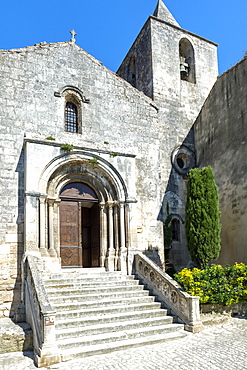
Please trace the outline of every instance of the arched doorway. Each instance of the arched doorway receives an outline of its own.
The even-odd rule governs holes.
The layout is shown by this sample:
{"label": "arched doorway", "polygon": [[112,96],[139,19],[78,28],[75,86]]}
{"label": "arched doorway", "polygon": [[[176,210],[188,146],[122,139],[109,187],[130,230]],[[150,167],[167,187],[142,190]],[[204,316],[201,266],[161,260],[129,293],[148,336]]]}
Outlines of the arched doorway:
{"label": "arched doorway", "polygon": [[62,267],[96,267],[100,265],[100,240],[99,203],[98,198],[93,189],[86,184],[81,182],[72,182],[65,185],[60,192],[60,197],[61,201],[59,209],[60,209],[60,254]]}

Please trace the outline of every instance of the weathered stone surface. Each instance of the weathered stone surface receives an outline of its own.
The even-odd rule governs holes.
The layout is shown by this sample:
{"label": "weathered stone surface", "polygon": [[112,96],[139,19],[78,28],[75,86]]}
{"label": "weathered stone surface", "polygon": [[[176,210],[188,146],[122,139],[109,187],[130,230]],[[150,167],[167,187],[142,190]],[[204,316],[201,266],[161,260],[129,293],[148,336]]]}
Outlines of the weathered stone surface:
{"label": "weathered stone surface", "polygon": [[0,354],[5,353],[23,351],[29,351],[33,349],[32,342],[32,332],[30,326],[26,323],[20,323],[17,325],[13,323],[11,319],[7,318],[0,318]]}
{"label": "weathered stone surface", "polygon": [[[118,72],[121,77],[112,72],[74,43],[41,44],[17,50],[0,51],[0,83],[6,88],[0,92],[0,272],[0,282],[4,287],[2,292],[13,292],[13,302],[0,302],[0,315],[13,315],[19,303],[20,295],[21,261],[25,251],[51,258],[56,259],[55,266],[60,265],[59,238],[59,193],[63,185],[76,179],[90,184],[100,197],[100,202],[106,204],[101,214],[101,253],[101,264],[110,263],[109,269],[119,268],[120,263],[113,264],[120,254],[124,255],[125,269],[131,272],[133,257],[136,251],[145,251],[150,246],[157,248],[162,260],[164,256],[162,228],[166,192],[173,193],[169,200],[174,199],[174,193],[179,200],[173,208],[173,214],[180,217],[181,225],[180,240],[175,242],[170,257],[178,268],[190,260],[186,245],[184,226],[185,176],[190,164],[184,173],[178,172],[170,156],[184,144],[193,152],[193,138],[187,134],[217,76],[217,60],[215,44],[155,17],[150,17],[144,26]],[[188,39],[193,46],[195,53],[196,84],[182,80],[180,74],[179,41],[184,38]],[[66,98],[68,91],[80,96],[79,116],[80,126],[78,133],[66,132],[64,121]],[[133,53],[136,59],[136,89],[129,83],[128,64]],[[66,153],[59,147],[66,143],[73,145],[75,149],[70,153]],[[109,216],[108,210],[113,206],[114,221],[108,225]],[[41,198],[44,199],[43,220],[41,216]],[[98,167],[88,161],[95,159],[99,162]],[[125,206],[120,223],[121,203]],[[53,207],[48,218],[48,209],[51,202]],[[45,140],[52,136],[56,141]],[[115,231],[109,238],[110,229]],[[160,10],[165,9],[160,3]]]}
{"label": "weathered stone surface", "polygon": [[[107,369],[112,370],[132,369],[141,370],[158,370],[171,369],[175,370],[188,369],[196,369],[205,370],[212,369],[216,370],[223,369],[246,369],[247,331],[247,320],[232,318],[228,322],[217,325],[207,327],[201,332],[195,335],[190,335],[178,340],[137,348],[131,348],[127,350],[102,355],[91,356],[87,358],[79,359],[49,366],[47,369],[66,370],[90,370],[95,369],[95,364],[97,364],[97,370],[103,370]],[[0,355],[0,367],[4,370],[15,370],[19,367],[24,370],[33,370],[37,369],[34,364],[32,354],[27,352],[24,357],[22,353],[12,353],[5,355]]]}
{"label": "weathered stone surface", "polygon": [[222,239],[222,247],[218,262],[224,264],[229,263],[242,262],[247,263],[247,251],[246,246],[247,230],[246,226],[247,220],[247,215],[246,211],[247,205],[246,187],[247,179],[247,167],[245,159],[247,136],[246,126],[247,118],[247,88],[244,82],[247,71],[247,59],[244,59],[228,71],[219,77],[210,94],[194,126],[197,155],[197,164],[201,167],[207,165],[211,165],[214,171],[216,183],[219,189],[219,194],[221,215],[222,229],[221,235]]}

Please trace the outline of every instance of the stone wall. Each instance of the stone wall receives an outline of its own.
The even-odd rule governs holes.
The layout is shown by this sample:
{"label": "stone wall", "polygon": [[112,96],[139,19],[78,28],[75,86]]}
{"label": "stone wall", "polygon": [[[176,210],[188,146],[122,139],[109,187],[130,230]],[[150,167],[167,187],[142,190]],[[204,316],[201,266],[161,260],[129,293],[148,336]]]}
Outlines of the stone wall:
{"label": "stone wall", "polygon": [[247,152],[247,133],[246,129],[247,117],[247,87],[245,81],[247,74],[247,59],[240,62],[234,67],[219,77],[206,102],[195,124],[195,137],[197,153],[197,162],[199,167],[211,165],[215,173],[215,177],[219,190],[222,230],[222,248],[218,262],[224,264],[228,263],[241,262],[247,263],[247,252],[246,245],[247,231],[246,227],[247,221],[247,186],[247,165],[244,159]]}
{"label": "stone wall", "polygon": [[[159,156],[158,114],[150,99],[114,74],[76,45],[69,43],[39,45],[18,50],[2,51],[0,55],[1,63],[0,77],[2,86],[7,86],[0,94],[0,114],[1,134],[0,149],[1,157],[0,198],[0,245],[1,265],[0,276],[1,292],[0,309],[1,315],[8,315],[10,310],[12,315],[20,299],[20,263],[24,248],[23,240],[24,196],[24,159],[23,144],[24,138],[42,140],[52,135],[58,143],[69,143],[75,146],[110,152],[115,152],[133,156],[135,172],[134,177],[123,159],[105,154],[107,159],[123,176],[127,184],[130,197],[137,197],[137,207],[133,232],[136,236],[131,247],[143,250],[151,243],[162,249],[162,239],[161,224],[157,219],[161,203],[161,198],[158,189],[160,181],[158,178]],[[81,90],[90,103],[82,105],[82,134],[64,133],[64,98],[55,96],[54,93],[69,85]],[[42,153],[36,157],[37,163],[45,165],[50,158],[52,148],[46,144]],[[56,147],[53,156],[58,152]]]}
{"label": "stone wall", "polygon": [[[48,163],[61,154],[59,147],[62,143],[72,144],[80,152],[94,153],[119,173],[127,188],[128,197],[138,201],[130,205],[130,226],[128,242],[132,250],[142,251],[158,247],[162,260],[164,256],[162,226],[165,215],[164,209],[167,199],[171,204],[173,213],[181,218],[181,237],[179,242],[175,243],[172,254],[174,263],[178,266],[189,261],[183,225],[186,184],[186,173],[195,162],[189,160],[183,171],[177,170],[176,159],[179,151],[186,151],[188,157],[193,157],[193,138],[189,131],[217,75],[216,45],[166,22],[150,17],[124,61],[118,72],[121,77],[108,70],[98,61],[72,42],[49,44],[44,43],[18,50],[0,51],[0,82],[5,88],[0,91],[0,157],[1,161],[0,178],[0,272],[1,293],[0,302],[0,316],[13,314],[20,300],[20,264],[26,242],[24,238],[24,210],[25,190],[35,193],[39,176]],[[76,134],[64,131],[65,98],[63,93],[66,88],[79,91],[83,97],[80,110],[81,122],[80,133]],[[181,80],[179,68],[179,40],[186,36],[194,46],[196,60],[196,84]],[[55,139],[54,145],[44,144],[42,150],[32,152],[32,160],[27,163],[27,149],[23,142],[38,142],[37,149],[50,135]],[[39,225],[35,222],[25,226],[28,242],[36,244]],[[132,54],[136,59],[136,89],[128,82],[129,64]],[[109,153],[120,153],[115,158]],[[35,183],[32,188],[32,175]]]}

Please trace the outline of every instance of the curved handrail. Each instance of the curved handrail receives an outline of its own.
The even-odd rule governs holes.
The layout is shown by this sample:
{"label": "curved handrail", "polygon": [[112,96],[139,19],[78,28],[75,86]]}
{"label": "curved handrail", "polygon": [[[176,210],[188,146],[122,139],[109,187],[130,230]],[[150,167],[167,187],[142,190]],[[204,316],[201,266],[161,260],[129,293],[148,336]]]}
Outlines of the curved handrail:
{"label": "curved handrail", "polygon": [[185,325],[185,330],[195,333],[201,331],[203,327],[200,317],[200,310],[199,301],[200,297],[196,296],[192,296],[185,292],[181,286],[145,255],[141,253],[135,254],[135,273],[161,301],[165,303],[165,304]]}
{"label": "curved handrail", "polygon": [[56,345],[55,326],[55,317],[56,313],[49,301],[43,281],[40,264],[43,262],[37,257],[32,255],[26,255],[23,261],[24,265],[25,285],[25,305],[26,321],[31,327],[33,331],[34,361],[38,367],[50,365],[56,363],[61,362],[61,357],[58,349]]}

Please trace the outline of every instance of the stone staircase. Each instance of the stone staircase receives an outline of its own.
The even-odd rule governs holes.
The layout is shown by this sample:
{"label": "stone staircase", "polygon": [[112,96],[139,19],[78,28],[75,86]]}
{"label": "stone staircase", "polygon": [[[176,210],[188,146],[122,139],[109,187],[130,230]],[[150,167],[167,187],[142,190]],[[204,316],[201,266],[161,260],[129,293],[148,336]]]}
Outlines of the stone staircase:
{"label": "stone staircase", "polygon": [[132,276],[126,276],[118,272],[107,272],[99,267],[91,269],[67,269],[62,273],[52,275],[44,281],[49,300],[52,306],[56,311],[56,341],[62,355],[62,362],[78,357],[83,357],[91,355],[110,352],[118,350],[180,338],[186,335],[183,324],[175,323],[175,318],[168,315],[167,309],[161,307],[160,303],[155,301],[155,297],[149,295],[148,291]]}

